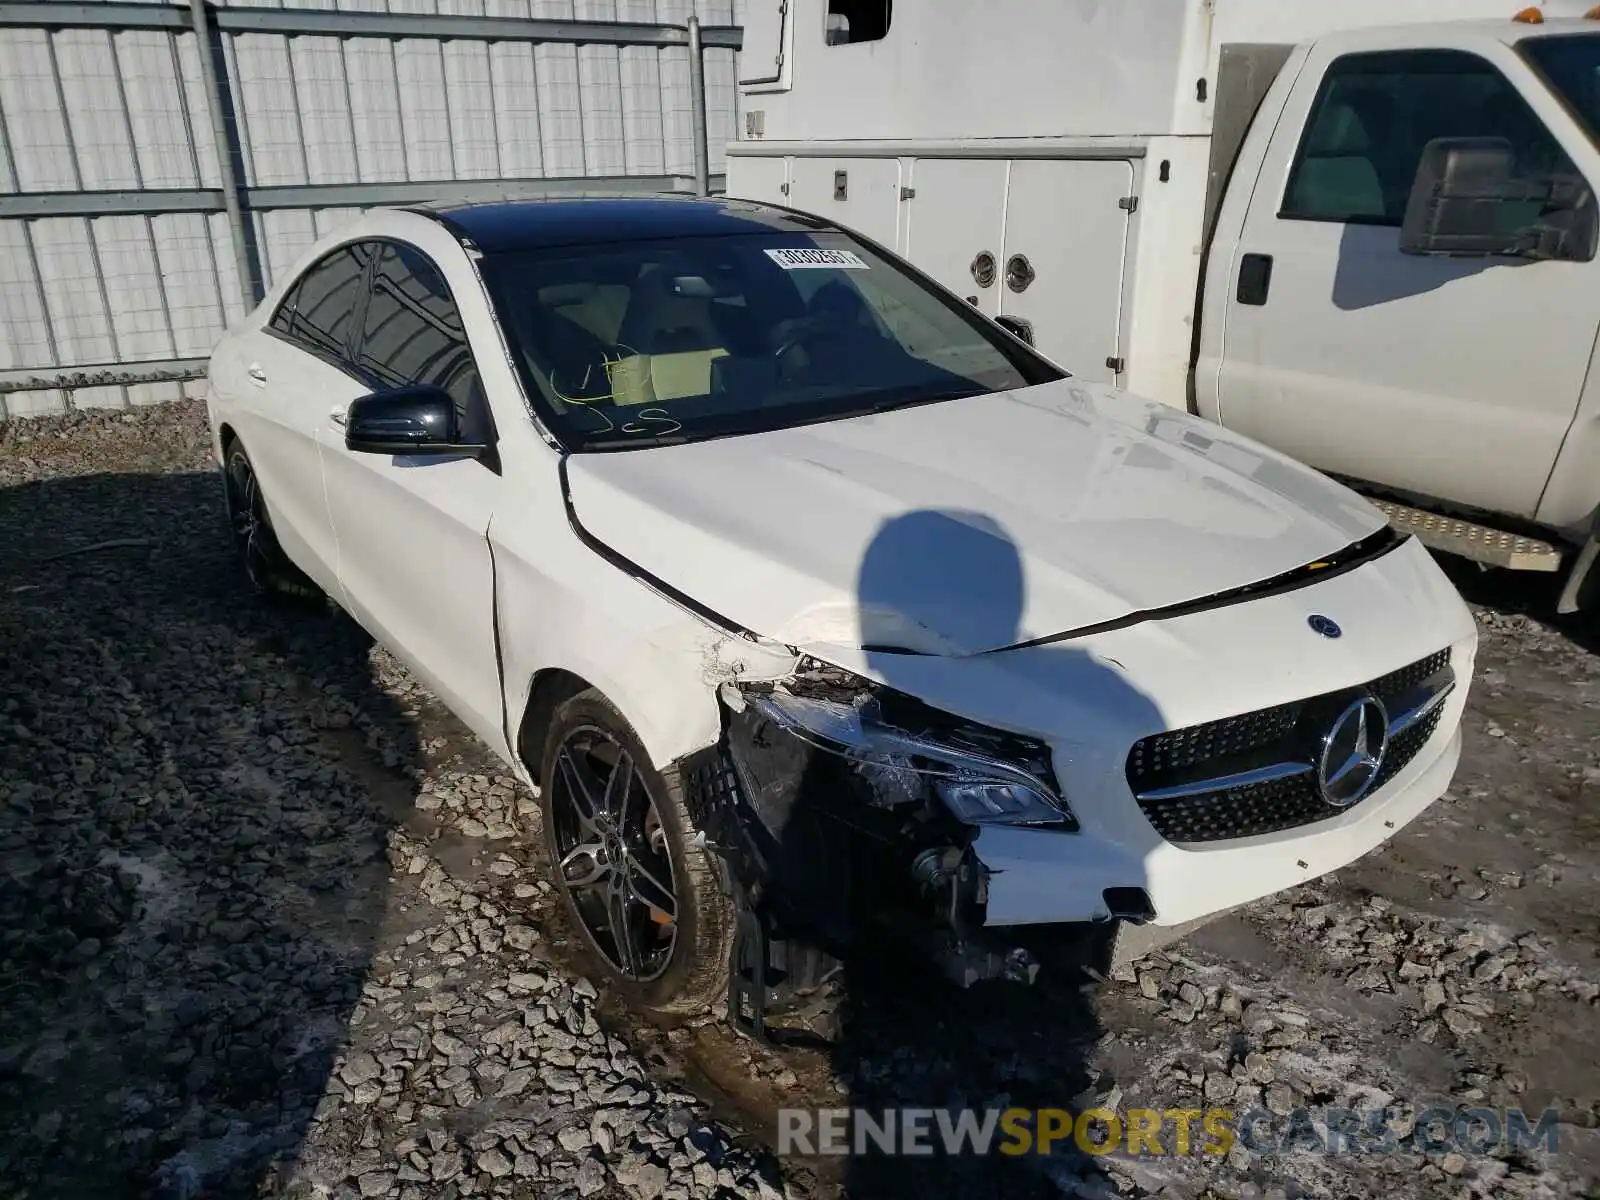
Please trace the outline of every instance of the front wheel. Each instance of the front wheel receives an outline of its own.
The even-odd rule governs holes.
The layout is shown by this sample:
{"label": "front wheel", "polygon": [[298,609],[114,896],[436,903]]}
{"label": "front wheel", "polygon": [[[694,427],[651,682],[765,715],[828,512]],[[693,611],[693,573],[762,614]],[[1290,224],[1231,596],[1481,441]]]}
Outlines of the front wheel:
{"label": "front wheel", "polygon": [[254,468],[241,443],[236,439],[229,442],[225,450],[223,479],[227,519],[236,550],[252,586],[258,594],[271,598],[311,601],[323,598],[322,590],[288,558],[278,542]]}
{"label": "front wheel", "polygon": [[543,754],[540,796],[545,835],[556,881],[585,944],[613,984],[634,1005],[661,1014],[698,1014],[711,1008],[725,995],[735,923],[731,902],[719,885],[708,849],[690,844],[695,832],[677,779],[660,775],[627,722],[599,692],[591,689],[565,702],[555,712]]}

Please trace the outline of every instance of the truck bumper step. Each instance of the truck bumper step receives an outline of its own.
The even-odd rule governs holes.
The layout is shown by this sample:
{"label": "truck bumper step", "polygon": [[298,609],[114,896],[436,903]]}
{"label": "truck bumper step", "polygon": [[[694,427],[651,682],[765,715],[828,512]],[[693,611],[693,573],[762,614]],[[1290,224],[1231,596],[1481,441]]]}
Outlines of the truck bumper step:
{"label": "truck bumper step", "polygon": [[1454,554],[1480,563],[1514,570],[1554,572],[1561,568],[1564,557],[1562,549],[1552,543],[1389,501],[1369,497],[1370,501],[1387,516],[1396,531],[1414,534],[1422,544],[1433,550]]}

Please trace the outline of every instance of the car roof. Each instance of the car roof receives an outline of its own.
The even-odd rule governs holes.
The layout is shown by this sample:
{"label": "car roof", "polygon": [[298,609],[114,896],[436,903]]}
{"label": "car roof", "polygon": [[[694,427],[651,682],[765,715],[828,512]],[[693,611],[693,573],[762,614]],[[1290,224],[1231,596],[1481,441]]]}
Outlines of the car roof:
{"label": "car roof", "polygon": [[422,212],[448,226],[458,237],[486,253],[539,249],[574,245],[838,228],[830,222],[809,215],[751,201],[662,195],[642,197],[603,197],[522,200],[413,210]]}

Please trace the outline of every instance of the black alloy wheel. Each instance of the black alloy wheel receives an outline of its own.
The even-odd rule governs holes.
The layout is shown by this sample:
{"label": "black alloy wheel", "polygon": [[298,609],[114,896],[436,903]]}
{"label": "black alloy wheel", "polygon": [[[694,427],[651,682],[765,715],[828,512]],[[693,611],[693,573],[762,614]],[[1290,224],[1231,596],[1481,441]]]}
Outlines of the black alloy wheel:
{"label": "black alloy wheel", "polygon": [[677,937],[678,903],[664,825],[630,754],[606,729],[589,723],[570,730],[556,752],[551,788],[552,839],[557,871],[578,912],[579,918],[612,969],[631,982],[645,984],[659,978],[670,962]]}
{"label": "black alloy wheel", "polygon": [[602,695],[591,689],[558,706],[547,734],[540,778],[540,804],[553,876],[585,945],[614,985],[635,1005],[661,1013],[698,1013],[724,1001],[735,924],[731,902],[722,887],[709,850],[697,842],[675,773],[658,773],[631,727]]}
{"label": "black alloy wheel", "polygon": [[322,595],[321,589],[289,560],[279,544],[254,468],[242,445],[233,439],[225,450],[224,487],[228,525],[238,554],[253,588],[263,596],[304,600],[319,599]]}

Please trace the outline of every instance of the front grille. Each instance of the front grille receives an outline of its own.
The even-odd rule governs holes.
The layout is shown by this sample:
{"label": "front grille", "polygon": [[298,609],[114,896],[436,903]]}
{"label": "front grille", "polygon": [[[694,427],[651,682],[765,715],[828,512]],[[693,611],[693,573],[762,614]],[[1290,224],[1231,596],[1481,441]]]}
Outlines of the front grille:
{"label": "front grille", "polygon": [[1436,710],[1421,721],[1398,734],[1391,742],[1372,789],[1373,792],[1382,787],[1410,762],[1432,736],[1440,721],[1442,714],[1440,710]]}
{"label": "front grille", "polygon": [[[1127,778],[1134,795],[1242,771],[1271,762],[1315,761],[1316,748],[1334,717],[1355,697],[1370,692],[1393,709],[1394,702],[1450,664],[1448,648],[1358,687],[1147,737],[1134,745],[1127,761]],[[1319,792],[1314,773],[1185,796],[1138,800],[1141,810],[1164,839],[1181,844],[1215,842],[1261,835],[1312,824],[1350,810],[1328,805]],[[1362,800],[1375,794],[1412,760],[1436,730],[1442,714],[1439,709],[1397,734],[1388,744],[1378,776]]]}
{"label": "front grille", "polygon": [[1450,650],[1446,649],[1381,677],[1367,685],[1367,689],[1386,703],[1411,688],[1415,687],[1448,665],[1451,660]]}
{"label": "front grille", "polygon": [[1299,720],[1302,704],[1292,703],[1148,737],[1135,745],[1130,755],[1128,770],[1130,781],[1139,791],[1148,786],[1157,786],[1168,777],[1186,775],[1211,763],[1243,755],[1278,742],[1291,733]]}
{"label": "front grille", "polygon": [[1201,843],[1248,837],[1311,823],[1335,813],[1323,800],[1307,777],[1296,777],[1231,790],[1140,804],[1163,837],[1175,843]]}

